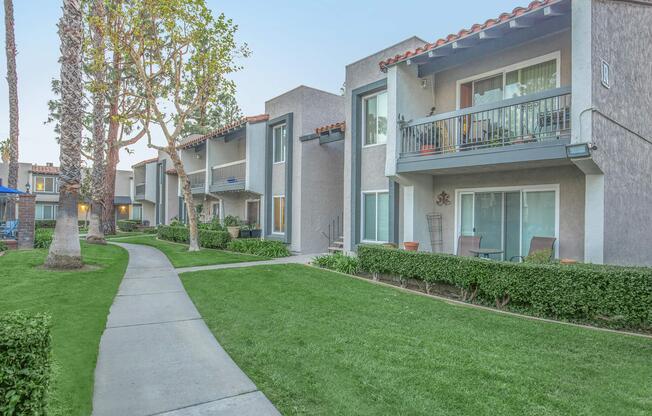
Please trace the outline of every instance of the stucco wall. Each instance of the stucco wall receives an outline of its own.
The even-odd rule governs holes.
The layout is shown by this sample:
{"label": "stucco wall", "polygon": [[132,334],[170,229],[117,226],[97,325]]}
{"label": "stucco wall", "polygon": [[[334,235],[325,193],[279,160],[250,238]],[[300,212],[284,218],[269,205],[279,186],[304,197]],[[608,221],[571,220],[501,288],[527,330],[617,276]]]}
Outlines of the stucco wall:
{"label": "stucco wall", "polygon": [[[473,65],[465,65],[449,69],[435,74],[435,98],[436,114],[452,111],[456,110],[457,90],[456,86],[457,81],[485,73],[554,52],[560,51],[560,86],[566,86],[571,84],[571,32],[569,30],[538,39],[498,53],[493,53],[480,59]],[[422,117],[427,116],[430,108],[424,108]]]}
{"label": "stucco wall", "polygon": [[166,199],[165,224],[169,224],[173,218],[179,218],[178,179],[178,175],[174,175],[166,174],[166,189],[165,193]]}
{"label": "stucco wall", "polygon": [[247,141],[246,152],[246,189],[259,194],[263,194],[265,189],[265,147],[266,123],[260,122],[261,123],[248,124],[246,128]]}
{"label": "stucco wall", "polygon": [[[593,106],[600,111],[593,114],[592,141],[598,147],[593,153],[593,158],[604,173],[604,261],[608,263],[631,264],[652,264],[652,170],[652,119],[650,115],[652,108],[652,48],[649,43],[652,38],[652,2],[647,6],[624,2],[592,0],[592,35]],[[611,84],[609,90],[600,84],[602,58],[611,65]],[[604,117],[601,113],[640,134],[643,138],[631,133]]]}
{"label": "stucco wall", "polygon": [[132,171],[120,170],[116,171],[115,190],[115,196],[129,196],[130,194],[131,179],[133,175]]}
{"label": "stucco wall", "polygon": [[[345,119],[347,127],[345,135],[344,180],[344,198],[343,202],[344,218],[344,243],[346,250],[351,250],[352,246],[351,235],[351,216],[355,214],[351,212],[351,200],[352,196],[351,179],[352,138],[351,134],[352,112],[352,91],[356,89],[380,80],[386,79],[387,75],[381,71],[378,64],[381,60],[413,48],[425,45],[425,41],[416,37],[411,37],[401,42],[347,65],[345,76],[345,98],[344,102],[345,114]],[[362,178],[369,178],[367,184],[385,182],[383,189],[386,188],[387,179],[384,174],[385,164],[385,158],[383,153],[379,162],[377,173],[362,174]],[[379,146],[378,150],[382,149],[384,154],[385,146]],[[367,179],[361,179],[361,181],[367,181]]]}
{"label": "stucco wall", "polygon": [[145,221],[149,221],[149,224],[153,226],[156,224],[156,220],[155,205],[154,203],[146,201],[141,201],[142,207],[142,220]]}
{"label": "stucco wall", "polygon": [[[25,192],[25,186],[30,180],[30,170],[32,165],[29,163],[19,163],[17,185],[18,189]],[[2,186],[8,187],[8,170],[9,166],[8,163],[0,162],[0,177],[2,180]],[[33,184],[29,184],[31,185],[33,191]]]}
{"label": "stucco wall", "polygon": [[444,252],[452,253],[454,248],[456,200],[455,193],[456,189],[512,186],[545,185],[559,184],[560,194],[559,257],[582,260],[584,256],[584,200],[585,178],[583,173],[577,168],[573,166],[559,166],[559,167],[473,174],[434,176],[434,196],[444,192],[450,195],[451,205],[438,206],[432,201],[431,212],[440,212],[443,217],[443,246]]}
{"label": "stucco wall", "polygon": [[383,190],[388,188],[388,180],[385,174],[385,167],[386,145],[375,145],[377,146],[363,147],[361,151],[361,191],[378,190]]}

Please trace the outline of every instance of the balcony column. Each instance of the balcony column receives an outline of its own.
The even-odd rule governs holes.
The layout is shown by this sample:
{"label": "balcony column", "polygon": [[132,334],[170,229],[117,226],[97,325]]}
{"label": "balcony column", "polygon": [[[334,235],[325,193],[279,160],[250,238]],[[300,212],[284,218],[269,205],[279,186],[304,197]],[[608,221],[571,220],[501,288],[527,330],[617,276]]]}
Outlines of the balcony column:
{"label": "balcony column", "polygon": [[428,226],[426,215],[433,211],[434,195],[433,176],[428,174],[410,174],[401,176],[403,231],[402,242],[409,241],[420,242],[419,251],[432,251]]}
{"label": "balcony column", "polygon": [[601,264],[604,262],[604,214],[605,209],[604,202],[604,174],[587,174],[585,177],[585,238],[584,261],[592,263]]}

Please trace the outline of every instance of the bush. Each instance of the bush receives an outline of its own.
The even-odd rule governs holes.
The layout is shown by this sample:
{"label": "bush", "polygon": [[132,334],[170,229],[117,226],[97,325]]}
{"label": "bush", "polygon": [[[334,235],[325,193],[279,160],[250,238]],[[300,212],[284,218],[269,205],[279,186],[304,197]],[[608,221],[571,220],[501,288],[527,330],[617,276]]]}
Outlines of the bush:
{"label": "bush", "polygon": [[340,272],[342,273],[354,275],[360,271],[360,267],[359,260],[355,257],[342,254],[343,253],[335,252],[337,253],[315,257],[313,264],[319,267]]}
{"label": "bush", "polygon": [[143,233],[148,234],[156,234],[158,230],[157,229],[156,227],[143,227],[140,229]]}
{"label": "bush", "polygon": [[47,228],[43,228],[41,229],[36,229],[35,232],[34,244],[34,248],[45,248],[45,249],[49,248],[53,238],[54,230]]}
{"label": "bush", "polygon": [[50,376],[50,355],[51,349],[50,326],[50,317],[41,314],[32,316],[19,312],[14,312],[0,316],[0,413],[4,415],[45,415],[46,397]]}
{"label": "bush", "polygon": [[219,219],[215,218],[209,222],[205,223],[202,223],[198,224],[198,228],[201,229],[209,230],[214,231],[225,231],[225,227],[223,227],[220,223]]}
{"label": "bush", "polygon": [[0,252],[3,252],[8,250],[8,247],[5,241],[0,240]]}
{"label": "bush", "polygon": [[131,232],[135,230],[139,224],[139,222],[130,220],[120,220],[122,221],[117,221],[117,226],[120,231],[127,232]]}
{"label": "bush", "polygon": [[358,251],[361,269],[369,273],[386,274],[421,280],[427,283],[442,282],[454,285],[461,289],[466,300],[476,299],[486,302],[495,302],[499,308],[509,304],[512,309],[550,318],[593,323],[605,326],[617,327],[652,328],[652,268],[642,268],[580,264],[572,265],[500,262],[481,259],[440,254],[412,252],[367,245],[360,245]]}
{"label": "bush", "polygon": [[239,239],[233,240],[229,243],[227,248],[231,251],[255,255],[272,258],[287,257],[291,255],[291,254],[286,245],[280,241],[264,240],[253,238],[246,238],[244,239]]}
{"label": "bush", "polygon": [[[230,239],[230,235],[225,231],[219,231],[205,230],[199,229],[199,245],[204,248],[225,249]],[[189,244],[189,230],[187,227],[171,226],[158,226],[158,238],[170,241]]]}
{"label": "bush", "polygon": [[539,264],[548,263],[553,263],[552,256],[552,249],[545,249],[543,250],[535,251],[534,253],[530,254],[523,259],[527,263],[535,263]]}
{"label": "bush", "polygon": [[224,218],[224,226],[227,227],[231,227],[240,226],[241,222],[238,216],[228,215]]}

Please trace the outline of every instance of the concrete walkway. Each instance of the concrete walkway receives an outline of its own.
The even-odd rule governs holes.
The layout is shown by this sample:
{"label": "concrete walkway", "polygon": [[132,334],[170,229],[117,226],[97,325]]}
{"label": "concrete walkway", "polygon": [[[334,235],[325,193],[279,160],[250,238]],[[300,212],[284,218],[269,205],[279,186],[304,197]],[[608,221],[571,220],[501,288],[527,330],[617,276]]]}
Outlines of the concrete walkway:
{"label": "concrete walkway", "polygon": [[317,255],[315,254],[306,254],[302,255],[298,255],[270,260],[247,262],[224,264],[201,266],[178,268],[175,270],[179,273],[181,273],[208,270],[225,269],[247,267],[265,265],[290,264],[309,264]]}
{"label": "concrete walkway", "polygon": [[102,336],[96,370],[93,403],[93,415],[129,416],[162,415],[173,416],[242,415],[281,415],[231,359],[214,338],[187,294],[176,272],[164,254],[152,247],[117,243],[129,251],[129,265],[110,312],[106,328]]}

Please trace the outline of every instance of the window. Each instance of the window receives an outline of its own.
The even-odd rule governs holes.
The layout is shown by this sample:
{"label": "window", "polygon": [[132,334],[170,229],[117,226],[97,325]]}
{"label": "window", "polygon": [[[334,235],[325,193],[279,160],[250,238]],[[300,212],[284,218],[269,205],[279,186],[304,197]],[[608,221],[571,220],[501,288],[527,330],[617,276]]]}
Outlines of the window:
{"label": "window", "polygon": [[496,102],[505,99],[514,98],[548,90],[558,87],[558,79],[559,71],[558,66],[559,60],[558,53],[556,53],[508,67],[502,69],[488,76],[484,75],[460,84],[459,93],[459,107],[464,108]]}
{"label": "window", "polygon": [[140,205],[133,205],[132,208],[132,219],[135,220],[142,220],[142,206]]}
{"label": "window", "polygon": [[55,220],[57,212],[57,205],[49,204],[36,204],[35,208],[36,212],[35,213],[35,219],[40,220]]}
{"label": "window", "polygon": [[285,196],[273,196],[273,208],[272,206],[273,213],[273,228],[272,232],[276,234],[283,234],[285,231]]}
{"label": "window", "polygon": [[363,124],[364,146],[387,143],[387,112],[388,108],[387,101],[387,92],[382,92],[364,99],[364,120]]}
{"label": "window", "polygon": [[54,193],[58,192],[57,178],[52,176],[35,176],[35,192],[41,192]]}
{"label": "window", "polygon": [[221,214],[220,210],[221,206],[221,202],[219,201],[217,202],[213,202],[211,207],[211,211],[212,219],[218,220],[221,218]]}
{"label": "window", "polygon": [[386,191],[372,192],[367,192],[363,193],[363,218],[362,222],[363,226],[363,241],[378,242],[385,242],[389,241],[389,193]]}
{"label": "window", "polygon": [[273,127],[273,163],[281,163],[285,162],[285,158],[287,145],[287,129],[285,124]]}

